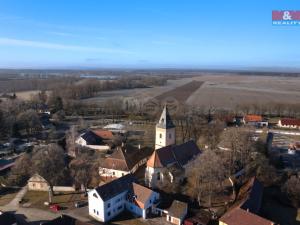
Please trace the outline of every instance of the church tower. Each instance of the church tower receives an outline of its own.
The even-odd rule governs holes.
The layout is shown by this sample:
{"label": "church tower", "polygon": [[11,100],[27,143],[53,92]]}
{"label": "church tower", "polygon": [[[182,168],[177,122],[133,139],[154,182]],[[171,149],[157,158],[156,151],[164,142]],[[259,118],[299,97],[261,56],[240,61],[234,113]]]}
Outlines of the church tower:
{"label": "church tower", "polygon": [[175,126],[170,116],[166,104],[165,106],[162,113],[158,123],[156,125],[156,132],[155,145],[155,149],[158,149],[167,146],[175,144],[175,138],[176,140],[175,131]]}

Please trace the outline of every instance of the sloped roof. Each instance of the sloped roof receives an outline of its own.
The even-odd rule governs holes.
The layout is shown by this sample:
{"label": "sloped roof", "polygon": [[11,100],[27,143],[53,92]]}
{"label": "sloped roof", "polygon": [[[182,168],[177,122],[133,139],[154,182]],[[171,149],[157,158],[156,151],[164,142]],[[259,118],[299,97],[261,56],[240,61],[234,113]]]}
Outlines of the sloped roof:
{"label": "sloped roof", "polygon": [[153,192],[152,190],[136,183],[133,183],[132,188],[133,186],[133,193],[135,197],[136,204],[141,208],[144,208],[144,206],[151,196]]}
{"label": "sloped roof", "polygon": [[220,221],[228,225],[271,225],[275,224],[273,222],[261,217],[254,214],[245,210],[236,207],[222,216],[219,220]]}
{"label": "sloped roof", "polygon": [[124,171],[130,171],[138,162],[144,158],[149,156],[151,153],[146,148],[142,148],[140,149],[130,145],[127,145],[123,147],[117,147],[115,151],[112,154],[112,155],[106,158],[101,166],[101,167],[109,169],[112,169]]}
{"label": "sloped roof", "polygon": [[102,199],[104,201],[108,200],[121,193],[130,190],[132,190],[132,184],[135,180],[135,178],[130,174],[128,174],[124,176],[110,182],[98,187],[95,189],[99,195]]}
{"label": "sloped roof", "polygon": [[259,122],[263,121],[263,120],[262,116],[258,115],[246,115],[244,119],[246,122]]}
{"label": "sloped roof", "polygon": [[90,130],[81,135],[81,139],[82,137],[87,143],[87,145],[101,145],[106,144],[102,141],[104,140],[92,131]]}
{"label": "sloped roof", "polygon": [[168,215],[169,215],[173,217],[180,218],[184,217],[187,211],[188,205],[187,203],[176,200],[175,199],[172,203],[172,204],[168,210]]}
{"label": "sloped roof", "polygon": [[240,207],[241,208],[245,210],[248,210],[253,213],[258,213],[260,209],[263,195],[263,185],[254,177],[252,177],[240,190],[238,198],[239,198],[243,199],[241,204]]}
{"label": "sloped roof", "polygon": [[155,150],[152,155],[147,162],[147,166],[154,168],[165,167],[171,164],[176,163],[181,167],[187,164],[187,162],[200,153],[201,153],[200,149],[198,147],[195,142],[191,140],[182,144],[178,145],[167,146],[159,149]]}
{"label": "sloped roof", "polygon": [[282,120],[281,118],[281,123],[282,125],[291,126],[300,126],[300,119],[287,118],[283,118]]}
{"label": "sloped roof", "polygon": [[108,130],[99,129],[91,131],[94,132],[96,135],[105,140],[109,140],[113,139],[114,136],[112,132]]}
{"label": "sloped roof", "polygon": [[175,126],[170,116],[166,105],[165,106],[162,113],[158,123],[157,123],[156,127],[167,129],[172,128],[176,127]]}

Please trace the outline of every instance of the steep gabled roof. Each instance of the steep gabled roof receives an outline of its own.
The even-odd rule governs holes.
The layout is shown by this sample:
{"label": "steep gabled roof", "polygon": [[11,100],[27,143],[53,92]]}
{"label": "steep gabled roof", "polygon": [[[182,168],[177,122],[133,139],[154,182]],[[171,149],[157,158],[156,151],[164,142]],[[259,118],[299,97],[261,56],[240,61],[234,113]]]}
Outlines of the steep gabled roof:
{"label": "steep gabled roof", "polygon": [[105,140],[109,140],[113,139],[114,136],[112,132],[108,130],[99,129],[91,131],[94,132],[96,135]]}
{"label": "steep gabled roof", "polygon": [[121,193],[130,190],[132,190],[132,184],[135,180],[135,178],[130,174],[128,174],[124,176],[110,182],[98,187],[95,189],[99,195],[102,199],[104,201],[108,200]]}
{"label": "steep gabled roof", "polygon": [[167,129],[172,128],[176,127],[175,126],[170,116],[166,105],[165,106],[162,113],[158,123],[157,123],[156,127]]}
{"label": "steep gabled roof", "polygon": [[237,207],[228,212],[222,216],[219,220],[220,221],[228,225],[271,225],[275,224],[273,222],[263,218],[245,210],[244,210]]}
{"label": "steep gabled roof", "polygon": [[136,203],[140,208],[144,208],[145,205],[151,196],[153,192],[152,190],[136,183],[133,183],[132,187],[133,189],[133,194],[135,198]]}
{"label": "steep gabled roof", "polygon": [[87,145],[101,145],[106,144],[102,141],[104,140],[93,132],[93,131],[90,130],[81,135],[81,139],[82,138],[86,141]]}
{"label": "steep gabled roof", "polygon": [[130,171],[138,162],[144,158],[149,156],[152,153],[148,151],[150,150],[146,148],[144,148],[140,149],[133,146],[127,145],[123,147],[117,147],[115,151],[112,154],[112,155],[106,158],[101,166],[101,167],[109,169],[112,169],[124,171]]}
{"label": "steep gabled roof", "polygon": [[187,164],[187,162],[194,158],[197,155],[201,152],[197,145],[192,140],[187,142],[180,145],[176,145],[168,146],[155,150],[150,158],[147,162],[147,166],[154,168],[166,167],[167,166],[171,164],[176,163],[180,166],[182,167]]}

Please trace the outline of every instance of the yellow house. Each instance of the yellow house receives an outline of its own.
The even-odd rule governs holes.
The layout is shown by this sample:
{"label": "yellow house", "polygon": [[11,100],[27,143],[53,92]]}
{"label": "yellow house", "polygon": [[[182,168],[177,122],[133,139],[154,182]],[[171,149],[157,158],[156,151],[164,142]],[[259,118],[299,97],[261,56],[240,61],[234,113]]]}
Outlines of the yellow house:
{"label": "yellow house", "polygon": [[49,185],[47,181],[41,176],[38,174],[34,174],[28,181],[28,188],[29,190],[40,191],[48,191],[49,189]]}

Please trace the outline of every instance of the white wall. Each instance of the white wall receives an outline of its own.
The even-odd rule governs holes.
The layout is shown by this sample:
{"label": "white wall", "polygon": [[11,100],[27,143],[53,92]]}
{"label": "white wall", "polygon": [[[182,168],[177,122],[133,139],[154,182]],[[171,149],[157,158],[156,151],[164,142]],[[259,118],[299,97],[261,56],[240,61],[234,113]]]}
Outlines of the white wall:
{"label": "white wall", "polygon": [[[88,192],[88,200],[89,206],[88,204],[89,211],[89,215],[96,219],[97,220],[103,222],[105,221],[104,214],[104,203],[102,199],[100,197],[95,189]],[[95,194],[97,197],[97,198],[93,195]]]}
{"label": "white wall", "polygon": [[176,137],[175,134],[175,128],[168,129],[164,129],[162,128],[156,127],[156,132],[155,145],[155,149],[158,149],[167,146],[175,144]]}

